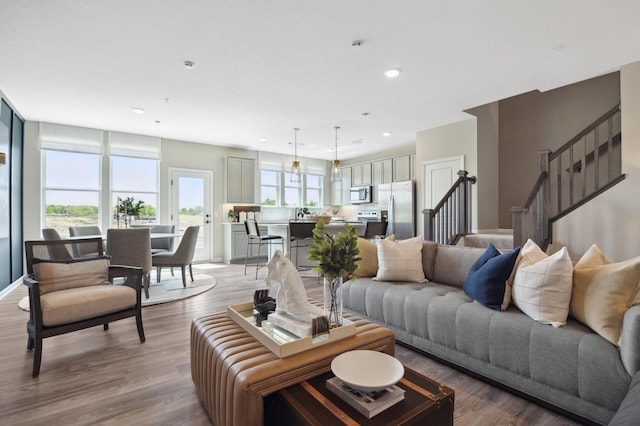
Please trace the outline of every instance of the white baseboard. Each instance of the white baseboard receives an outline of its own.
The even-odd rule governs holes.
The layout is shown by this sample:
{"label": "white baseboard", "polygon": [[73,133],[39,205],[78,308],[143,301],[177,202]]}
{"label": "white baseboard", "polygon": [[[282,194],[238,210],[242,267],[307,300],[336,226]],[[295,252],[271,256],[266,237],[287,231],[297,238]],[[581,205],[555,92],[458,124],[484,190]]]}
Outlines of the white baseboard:
{"label": "white baseboard", "polygon": [[1,291],[0,292],[0,299],[2,299],[22,283],[22,281],[23,277],[20,277],[20,278]]}

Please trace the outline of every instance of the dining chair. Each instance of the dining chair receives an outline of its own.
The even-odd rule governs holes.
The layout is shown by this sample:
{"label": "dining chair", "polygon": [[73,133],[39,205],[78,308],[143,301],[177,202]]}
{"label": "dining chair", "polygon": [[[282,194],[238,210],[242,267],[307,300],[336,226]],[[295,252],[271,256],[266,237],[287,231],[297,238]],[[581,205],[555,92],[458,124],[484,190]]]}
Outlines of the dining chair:
{"label": "dining chair", "polygon": [[111,265],[133,266],[142,268],[145,297],[149,299],[150,273],[152,265],[151,255],[150,228],[132,228],[130,229],[107,229],[107,235],[106,254],[111,256]]}
{"label": "dining chair", "polygon": [[[155,238],[151,240],[151,251],[153,255],[160,252],[169,252],[173,251],[174,241],[174,237],[168,237],[166,238]],[[151,233],[160,233],[175,234],[175,225],[171,224],[159,224],[157,225],[153,225],[150,230]]]}
{"label": "dining chair", "polygon": [[[70,226],[69,231],[70,237],[91,236],[98,236],[103,235],[99,227],[94,225],[86,225],[84,226]],[[96,255],[96,253],[82,251],[86,247],[82,245],[73,246],[74,257],[92,257]]]}
{"label": "dining chair", "polygon": [[189,226],[185,231],[178,247],[174,252],[157,252],[152,257],[152,266],[156,266],[157,276],[157,282],[160,282],[162,267],[181,267],[183,287],[187,287],[186,280],[186,266],[189,266],[189,272],[193,282],[192,262],[195,250],[199,230],[199,226]]}
{"label": "dining chair", "polygon": [[[49,259],[64,260],[72,259],[73,257],[66,246],[62,245],[53,244],[46,246],[49,253]],[[42,232],[44,240],[49,241],[58,241],[62,239],[60,235],[56,229],[52,228],[43,228]]]}
{"label": "dining chair", "polygon": [[258,246],[256,254],[256,278],[257,280],[258,270],[266,265],[260,265],[259,260],[262,246],[266,244],[270,248],[272,242],[276,242],[276,240],[281,240],[276,243],[282,244],[283,250],[284,252],[284,238],[276,235],[260,235],[259,226],[255,219],[248,219],[244,221],[246,233],[248,238],[245,259],[245,269],[244,274],[246,275],[249,256],[249,251],[254,245]]}

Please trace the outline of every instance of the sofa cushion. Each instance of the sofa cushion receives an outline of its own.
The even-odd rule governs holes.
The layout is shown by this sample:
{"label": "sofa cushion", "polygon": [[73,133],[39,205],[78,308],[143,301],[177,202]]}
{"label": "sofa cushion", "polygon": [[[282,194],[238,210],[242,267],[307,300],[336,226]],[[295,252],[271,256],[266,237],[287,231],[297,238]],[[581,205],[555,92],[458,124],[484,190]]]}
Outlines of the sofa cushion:
{"label": "sofa cushion", "polygon": [[625,397],[622,401],[616,413],[609,423],[609,426],[628,426],[637,425],[640,418],[640,373],[636,373],[634,376],[627,393]]}
{"label": "sofa cushion", "polygon": [[[358,247],[360,251],[359,256],[361,259],[355,263],[359,266],[355,273],[356,277],[373,277],[377,275],[378,265],[377,248],[375,243],[367,239],[358,236]],[[395,236],[393,234],[386,238],[391,241],[395,241]]]}
{"label": "sofa cushion", "polygon": [[519,248],[507,253],[501,254],[491,242],[481,257],[471,266],[463,287],[465,293],[481,304],[491,309],[500,311],[504,296],[506,281],[510,276],[519,253]]}
{"label": "sofa cushion", "polygon": [[41,303],[44,326],[52,326],[79,321],[116,312],[135,306],[136,302],[136,292],[132,287],[108,284],[66,289],[48,293],[41,296]]}
{"label": "sofa cushion", "polygon": [[102,256],[102,257],[59,261],[34,259],[33,271],[35,280],[39,281],[41,294],[60,290],[97,285],[108,283],[109,256]]}
{"label": "sofa cushion", "polygon": [[380,239],[376,240],[378,259],[378,270],[375,279],[382,281],[397,281],[420,282],[425,281],[425,277],[422,262],[422,251],[423,241],[421,236],[395,242],[385,239]]}
{"label": "sofa cushion", "polygon": [[640,257],[617,263],[612,263],[594,243],[575,265],[573,277],[573,286],[570,309],[570,313],[573,317],[587,325],[597,333],[615,345],[619,343],[624,315],[628,308],[635,303],[640,283]]}
{"label": "sofa cushion", "polygon": [[512,288],[512,300],[519,309],[534,320],[557,327],[566,324],[571,296],[573,271],[573,266],[566,247],[550,256],[543,252],[533,240],[528,240],[522,248]]}

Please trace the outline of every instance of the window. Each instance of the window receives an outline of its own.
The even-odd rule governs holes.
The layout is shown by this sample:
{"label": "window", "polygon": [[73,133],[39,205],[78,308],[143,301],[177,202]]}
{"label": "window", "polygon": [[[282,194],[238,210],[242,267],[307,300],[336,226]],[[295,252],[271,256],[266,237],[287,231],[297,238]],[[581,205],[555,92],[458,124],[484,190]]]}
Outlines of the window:
{"label": "window", "polygon": [[[128,224],[156,224],[156,211],[158,204],[158,161],[153,159],[118,156],[111,156],[111,189],[112,193],[111,226],[116,227]],[[127,201],[132,201],[128,207],[141,206],[136,215],[127,214],[121,209],[120,215],[117,214],[119,204],[127,207]]]}
{"label": "window", "polygon": [[100,225],[101,154],[94,154],[43,149],[43,186],[45,210],[44,227],[54,228],[62,235],[69,235],[68,226],[89,225]]}
{"label": "window", "polygon": [[322,190],[323,176],[315,175],[306,175],[306,185],[305,200],[305,205],[311,207],[318,207],[322,206]]}
{"label": "window", "polygon": [[299,207],[305,206],[312,207],[322,207],[322,198],[323,176],[319,175],[303,175],[300,182],[291,182],[291,173],[266,170],[261,170],[261,205],[266,206]]}
{"label": "window", "polygon": [[278,205],[279,196],[280,188],[280,173],[273,171],[265,170],[261,170],[261,204],[264,206],[274,206]]}

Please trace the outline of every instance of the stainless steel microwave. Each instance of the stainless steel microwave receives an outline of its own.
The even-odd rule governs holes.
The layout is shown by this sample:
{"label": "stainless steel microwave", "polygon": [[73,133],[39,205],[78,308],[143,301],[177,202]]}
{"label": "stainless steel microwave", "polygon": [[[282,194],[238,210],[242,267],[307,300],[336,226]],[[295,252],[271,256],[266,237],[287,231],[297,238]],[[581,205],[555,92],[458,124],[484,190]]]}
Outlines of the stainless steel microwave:
{"label": "stainless steel microwave", "polygon": [[350,201],[352,204],[371,203],[371,198],[372,186],[358,186],[356,187],[351,187],[350,192]]}

